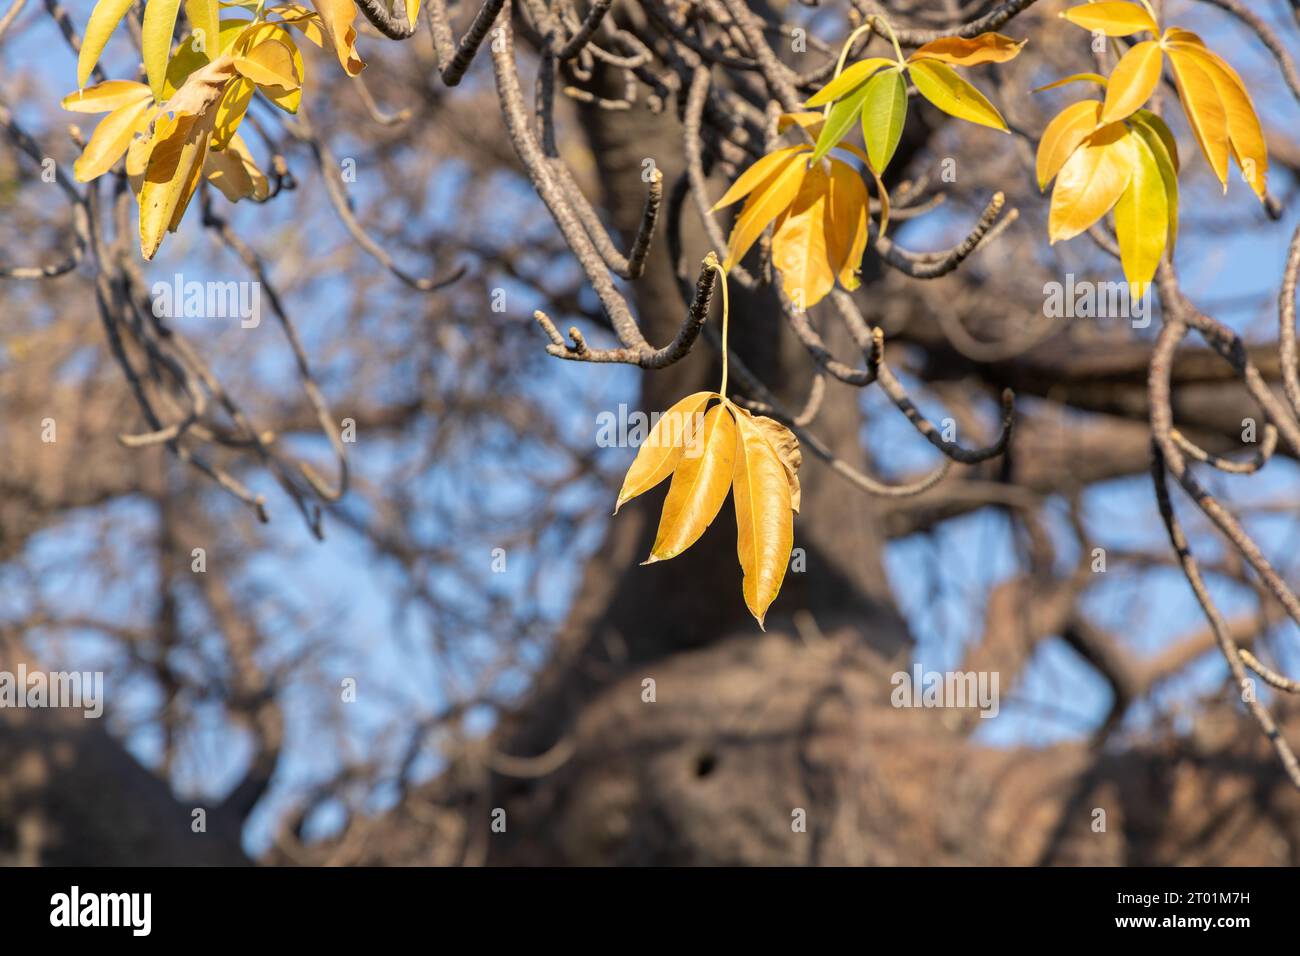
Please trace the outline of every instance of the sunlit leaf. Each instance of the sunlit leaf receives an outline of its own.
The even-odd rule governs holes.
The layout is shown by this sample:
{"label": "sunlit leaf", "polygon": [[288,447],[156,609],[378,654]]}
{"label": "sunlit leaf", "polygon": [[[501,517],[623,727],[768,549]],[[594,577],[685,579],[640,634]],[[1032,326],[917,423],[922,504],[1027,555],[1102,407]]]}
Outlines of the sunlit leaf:
{"label": "sunlit leaf", "polygon": [[1243,173],[1244,178],[1262,201],[1268,192],[1266,182],[1268,166],[1267,148],[1263,130],[1249,93],[1239,75],[1220,57],[1209,50],[1190,45],[1171,44],[1171,49],[1182,51],[1201,66],[1210,77],[1218,94],[1224,112],[1227,132],[1232,153]]}
{"label": "sunlit leaf", "polygon": [[78,55],[77,77],[78,87],[85,87],[108,41],[125,14],[132,6],[134,0],[99,0],[92,11],[82,38],[82,45]]}
{"label": "sunlit leaf", "polygon": [[61,102],[62,108],[69,111],[81,113],[98,113],[109,112],[153,97],[147,85],[129,81],[109,80],[87,89],[82,89],[65,96]]}
{"label": "sunlit leaf", "polygon": [[1148,101],[1160,80],[1163,64],[1163,54],[1160,44],[1155,41],[1144,41],[1133,46],[1121,59],[1111,74],[1102,117],[1104,122],[1113,122],[1126,118]]}
{"label": "sunlit leaf", "polygon": [[696,392],[679,401],[661,415],[640,447],[634,460],[626,475],[615,505],[615,515],[624,503],[656,486],[672,474],[680,462],[688,446],[697,447],[702,443],[703,435],[701,427],[702,414],[709,401],[720,397],[716,392]]}
{"label": "sunlit leaf", "polygon": [[1018,41],[1000,34],[989,32],[972,38],[944,37],[922,45],[909,57],[909,61],[925,58],[934,59],[960,66],[971,66],[988,63],[1000,63],[1010,61],[1021,51],[1027,40]]}
{"label": "sunlit leaf", "polygon": [[862,179],[848,164],[832,159],[828,201],[827,252],[830,266],[836,273],[842,286],[850,292],[860,286],[858,274],[868,239],[870,214],[869,195]]}
{"label": "sunlit leaf", "polygon": [[871,164],[877,172],[883,173],[896,150],[902,135],[907,111],[907,91],[906,82],[899,70],[888,70],[875,76],[865,84],[865,97],[862,105],[861,118],[865,145]]}
{"label": "sunlit leaf", "polygon": [[829,177],[820,165],[814,165],[804,176],[797,196],[778,220],[772,242],[772,263],[781,273],[786,294],[793,300],[797,308],[809,309],[827,295],[835,284],[836,272],[831,263],[829,253],[831,245],[827,236],[827,208],[829,196]]}
{"label": "sunlit leaf", "polygon": [[1209,164],[1226,191],[1230,146],[1227,116],[1214,80],[1201,64],[1205,61],[1191,53],[1186,45],[1169,44],[1168,52],[1182,104],[1192,130]]}
{"label": "sunlit leaf", "polygon": [[353,0],[312,0],[313,5],[319,14],[325,35],[334,49],[339,62],[350,77],[360,73],[365,66],[358,53],[355,45],[357,34],[354,24],[357,16],[357,8]]}
{"label": "sunlit leaf", "polygon": [[908,71],[918,91],[930,102],[945,113],[970,122],[1009,132],[1001,114],[977,89],[963,79],[948,65],[934,60],[922,59],[909,64]]}
{"label": "sunlit leaf", "polygon": [[225,150],[209,150],[204,167],[204,175],[232,202],[245,198],[252,198],[259,201],[266,198],[269,193],[269,181],[258,167],[249,149],[237,134],[231,138]]}
{"label": "sunlit leaf", "polygon": [[715,212],[747,196],[759,186],[767,181],[786,164],[787,160],[798,152],[804,152],[809,148],[804,145],[779,149],[762,157],[745,170],[718,201],[714,204],[710,211]]}
{"label": "sunlit leaf", "polygon": [[795,201],[807,170],[806,161],[808,152],[798,151],[786,158],[781,166],[750,194],[737,219],[729,239],[729,253],[723,267],[728,268],[740,261],[768,226]]}
{"label": "sunlit leaf", "polygon": [[1115,2],[1096,2],[1069,8],[1061,14],[1067,20],[1090,31],[1103,33],[1109,36],[1127,36],[1144,31],[1158,33],[1159,27],[1148,11],[1139,4],[1115,0]]}
{"label": "sunlit leaf", "polygon": [[87,182],[109,171],[112,167],[126,152],[139,126],[139,121],[148,114],[152,105],[152,98],[147,96],[119,107],[99,122],[81,155],[74,163],[74,177],[81,182]]}
{"label": "sunlit leaf", "polygon": [[1135,163],[1134,150],[1130,133],[1123,123],[1105,125],[1089,136],[1082,146],[1074,151],[1058,173],[1052,196],[1049,217],[1049,238],[1051,243],[1071,238],[1087,229],[1111,209],[1129,184]]}
{"label": "sunlit leaf", "polygon": [[147,0],[145,7],[141,31],[142,56],[149,84],[156,98],[163,100],[168,60],[171,51],[174,31],[181,0]]}
{"label": "sunlit leaf", "polygon": [[1036,170],[1040,190],[1047,186],[1074,152],[1100,124],[1102,103],[1095,100],[1085,100],[1069,105],[1050,122],[1041,137],[1037,153]]}
{"label": "sunlit leaf", "polygon": [[1070,75],[1051,83],[1035,88],[1033,92],[1042,92],[1063,87],[1075,83],[1084,82],[1093,83],[1105,87],[1109,84],[1107,78],[1099,74],[1085,72]]}
{"label": "sunlit leaf", "polygon": [[1169,230],[1168,190],[1155,155],[1142,134],[1129,136],[1135,161],[1130,182],[1114,207],[1115,224],[1124,272],[1128,282],[1141,290],[1151,281],[1168,244]]}
{"label": "sunlit leaf", "polygon": [[1133,132],[1144,140],[1156,162],[1165,188],[1168,225],[1168,252],[1172,257],[1177,241],[1179,210],[1178,164],[1176,147],[1171,132],[1159,117],[1144,110],[1140,110],[1127,120]]}
{"label": "sunlit leaf", "polygon": [[[220,54],[219,44],[220,28],[220,9],[218,0],[184,0],[184,8],[193,32],[191,39],[196,35],[201,36],[203,52],[211,59]],[[195,43],[196,48],[201,44]]]}
{"label": "sunlit leaf", "polygon": [[840,142],[840,141],[856,123],[864,102],[869,92],[872,81],[868,81],[834,103],[827,114],[810,161],[816,163]]}
{"label": "sunlit leaf", "polygon": [[842,97],[856,89],[881,68],[896,63],[892,59],[881,57],[872,57],[850,65],[807,101],[804,105],[809,108],[822,106]]}
{"label": "sunlit leaf", "polygon": [[701,452],[694,456],[683,455],[673,475],[663,509],[655,541],[646,564],[674,557],[686,550],[701,536],[717,515],[729,492],[733,476],[736,450],[736,425],[730,411],[722,405],[717,405],[705,414]]}
{"label": "sunlit leaf", "polygon": [[737,409],[735,434],[734,504],[737,521],[737,554],[743,573],[743,593],[747,606],[762,628],[769,607],[777,595],[783,582],[793,546],[793,513],[790,481],[786,467],[769,437],[773,428],[785,430],[780,424],[768,419],[770,425],[760,426],[744,409]]}

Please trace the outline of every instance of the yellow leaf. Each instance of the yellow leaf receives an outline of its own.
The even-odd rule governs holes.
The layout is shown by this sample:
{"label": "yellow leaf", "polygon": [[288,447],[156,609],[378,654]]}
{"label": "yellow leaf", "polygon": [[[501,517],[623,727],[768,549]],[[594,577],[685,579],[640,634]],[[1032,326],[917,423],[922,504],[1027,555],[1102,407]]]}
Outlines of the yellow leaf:
{"label": "yellow leaf", "polygon": [[1144,31],[1158,34],[1159,26],[1145,8],[1135,3],[1118,1],[1116,2],[1096,2],[1073,7],[1063,12],[1061,16],[1073,23],[1090,31],[1103,33],[1109,36],[1127,36]]}
{"label": "yellow leaf", "polygon": [[168,62],[163,85],[163,100],[170,98],[185,82],[192,73],[210,61],[208,53],[194,49],[194,38],[190,37],[181,43],[172,54]]}
{"label": "yellow leaf", "polygon": [[129,81],[109,80],[88,89],[83,89],[65,96],[61,102],[62,108],[69,111],[81,113],[95,113],[112,112],[122,107],[152,98],[151,91],[143,84]]}
{"label": "yellow leaf", "polygon": [[174,29],[181,0],[147,0],[141,30],[142,56],[149,84],[157,99],[163,100],[168,60],[172,45]]}
{"label": "yellow leaf", "polygon": [[106,44],[134,0],[99,0],[92,11],[83,36],[81,49],[78,55],[78,86],[83,88],[91,75]]}
{"label": "yellow leaf", "polygon": [[208,145],[208,137],[201,117],[188,114],[163,115],[156,123],[150,152],[139,194],[141,252],[146,260],[153,259],[165,233],[169,231],[178,211],[183,211],[191,193],[189,187],[197,171],[201,170]]}
{"label": "yellow leaf", "polygon": [[127,150],[138,127],[138,121],[150,110],[151,98],[146,97],[120,107],[100,121],[82,153],[74,164],[74,177],[81,182],[87,182],[109,171]]}
{"label": "yellow leaf", "polygon": [[687,449],[693,447],[700,451],[703,436],[701,421],[703,410],[710,400],[722,397],[712,392],[697,392],[677,402],[660,417],[642,443],[634,460],[626,475],[615,506],[615,515],[624,503],[658,485],[676,469]]}
{"label": "yellow leaf", "polygon": [[750,194],[735,223],[729,241],[729,251],[724,267],[728,269],[741,260],[766,228],[795,201],[806,172],[806,152],[796,152],[786,158],[782,166]]}
{"label": "yellow leaf", "polygon": [[735,472],[733,480],[735,509],[737,520],[737,551],[743,574],[743,593],[747,606],[762,628],[768,609],[780,590],[785,575],[793,544],[793,513],[790,481],[786,466],[766,434],[772,426],[784,430],[779,424],[770,420],[770,426],[761,426],[744,412],[736,416]]}
{"label": "yellow leaf", "polygon": [[796,516],[800,512],[801,496],[801,489],[798,471],[802,463],[802,455],[797,437],[789,428],[774,419],[752,413],[745,409],[732,405],[733,410],[744,415],[761,430],[779,457],[784,467],[790,489],[791,509]]}
{"label": "yellow leaf", "polygon": [[277,39],[268,39],[254,45],[244,55],[237,55],[234,60],[235,67],[244,76],[252,80],[261,87],[278,88],[287,92],[298,89],[302,84],[294,66],[293,52],[288,45]]}
{"label": "yellow leaf", "polygon": [[1032,92],[1038,93],[1062,87],[1076,82],[1090,82],[1105,87],[1109,84],[1107,78],[1099,74],[1085,72],[1070,75],[1054,82],[1035,88]]}
{"label": "yellow leaf", "polygon": [[715,212],[743,198],[771,178],[774,173],[784,166],[785,161],[798,152],[808,150],[807,145],[777,149],[762,157],[746,169],[718,202],[713,205],[710,212]]}
{"label": "yellow leaf", "polygon": [[233,58],[228,55],[222,55],[207,65],[191,73],[183,85],[164,105],[168,112],[180,114],[200,115],[206,113],[218,103],[235,72]]}
{"label": "yellow leaf", "polygon": [[1246,87],[1237,72],[1215,53],[1199,47],[1171,44],[1171,48],[1183,50],[1203,68],[1210,77],[1218,93],[1225,115],[1226,126],[1231,148],[1246,181],[1262,201],[1267,195],[1266,181],[1268,165],[1267,148],[1263,130]]}
{"label": "yellow leaf", "polygon": [[1173,136],[1161,119],[1156,115],[1140,109],[1128,121],[1133,132],[1144,140],[1152,154],[1160,171],[1166,194],[1166,207],[1168,222],[1168,237],[1167,246],[1168,254],[1172,257],[1176,246],[1179,214],[1178,161]]}
{"label": "yellow leaf", "polygon": [[1114,122],[1125,118],[1144,105],[1151,96],[1160,80],[1163,63],[1163,54],[1160,44],[1155,41],[1144,41],[1133,46],[1121,59],[1110,77],[1102,118],[1104,122]]}
{"label": "yellow leaf", "polygon": [[1114,211],[1116,231],[1125,275],[1128,282],[1137,287],[1139,295],[1144,294],[1146,285],[1152,280],[1168,243],[1169,227],[1168,191],[1155,155],[1142,134],[1129,136],[1135,160],[1130,183],[1117,202]]}
{"label": "yellow leaf", "polygon": [[1180,168],[1180,157],[1175,138],[1167,125],[1162,118],[1148,110],[1140,109],[1131,116],[1128,121],[1132,124],[1140,124],[1151,128],[1157,135],[1163,144],[1172,164],[1173,169],[1176,173]]}
{"label": "yellow leaf", "polygon": [[896,62],[892,59],[881,57],[873,57],[855,63],[847,67],[837,76],[830,81],[804,104],[807,108],[822,106],[840,98],[852,91],[865,82],[878,70]]}
{"label": "yellow leaf", "polygon": [[184,0],[184,8],[193,32],[191,39],[197,36],[202,36],[202,43],[193,43],[196,48],[201,47],[203,52],[212,60],[220,53],[219,47],[220,27],[220,9],[218,0]]}
{"label": "yellow leaf", "polygon": [[1095,100],[1085,100],[1069,105],[1049,123],[1040,140],[1037,155],[1036,171],[1040,190],[1045,189],[1069,158],[1088,136],[1098,128],[1103,104]]}
{"label": "yellow leaf", "polygon": [[1051,243],[1071,238],[1087,229],[1113,207],[1129,184],[1135,163],[1131,135],[1122,123],[1105,125],[1095,132],[1073,153],[1060,170],[1052,196],[1049,217],[1049,238]]}
{"label": "yellow leaf", "polygon": [[858,274],[868,237],[869,221],[869,197],[863,179],[848,165],[832,158],[828,211],[828,256],[831,267],[836,271],[841,285],[850,292],[860,285]]}
{"label": "yellow leaf", "polygon": [[216,150],[224,149],[234,136],[247,110],[256,87],[252,81],[242,76],[234,78],[227,87],[217,108],[211,147]]}
{"label": "yellow leaf", "polygon": [[353,0],[311,0],[320,17],[325,35],[334,49],[340,63],[349,76],[357,75],[366,67],[356,50],[355,44],[357,33],[354,25],[357,15],[357,8]]}
{"label": "yellow leaf", "polygon": [[325,38],[321,16],[299,4],[294,3],[279,6],[267,11],[279,15],[283,22],[297,29],[301,30],[307,39],[318,47],[323,47]]}
{"label": "yellow leaf", "polygon": [[244,141],[237,134],[232,137],[225,150],[210,151],[204,164],[204,174],[231,202],[250,197],[258,201],[265,199],[269,193],[269,183],[266,176],[261,172]]}
{"label": "yellow leaf", "polygon": [[827,236],[828,223],[827,208],[829,193],[829,176],[818,164],[808,170],[803,179],[798,195],[777,223],[772,242],[772,264],[781,272],[786,293],[799,309],[808,309],[825,297],[834,286],[836,275],[829,258],[829,251],[832,245]]}
{"label": "yellow leaf", "polygon": [[1230,143],[1226,113],[1213,79],[1200,64],[1199,60],[1188,51],[1188,47],[1170,43],[1168,52],[1182,104],[1193,132],[1209,164],[1226,191]]}
{"label": "yellow leaf", "polygon": [[[261,85],[262,92],[272,103],[290,113],[296,113],[302,99],[302,84],[305,80],[305,65],[302,55],[287,27],[278,24],[263,22],[246,29],[240,36],[230,51],[236,56],[248,56],[250,50],[256,49],[264,42],[275,41],[288,49],[291,61],[288,74],[293,77],[292,85]],[[286,72],[282,61],[276,69]]]}
{"label": "yellow leaf", "polygon": [[967,66],[989,63],[1000,63],[1010,61],[1019,53],[1027,41],[1023,40],[1017,41],[1000,34],[989,32],[972,38],[944,37],[922,45],[909,57],[909,61],[925,58],[940,60],[954,65]]}
{"label": "yellow leaf", "polygon": [[923,59],[909,64],[908,71],[918,91],[930,102],[945,113],[970,122],[1009,132],[1001,114],[978,90],[956,74],[952,68],[943,63],[933,60]]}
{"label": "yellow leaf", "polygon": [[408,23],[412,25],[416,25],[420,6],[420,0],[405,0],[405,10]]}
{"label": "yellow leaf", "polygon": [[155,124],[139,189],[141,251],[145,259],[153,259],[165,233],[176,229],[201,178],[217,114],[217,107],[234,72],[233,58],[223,55],[208,65],[192,73],[166,106],[171,115],[163,114]]}
{"label": "yellow leaf", "polygon": [[674,473],[664,505],[654,545],[647,563],[670,559],[685,551],[700,537],[716,516],[728,494],[733,476],[736,447],[736,425],[731,413],[724,405],[717,405],[705,415],[701,454],[694,457],[683,456]]}

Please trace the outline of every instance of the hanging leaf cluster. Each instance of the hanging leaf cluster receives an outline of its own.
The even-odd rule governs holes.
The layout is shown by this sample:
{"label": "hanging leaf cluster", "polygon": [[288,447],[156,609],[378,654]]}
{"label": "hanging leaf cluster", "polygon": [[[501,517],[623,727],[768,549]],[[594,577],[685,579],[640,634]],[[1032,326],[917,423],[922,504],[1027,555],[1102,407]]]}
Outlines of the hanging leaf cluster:
{"label": "hanging leaf cluster", "polygon": [[733,496],[737,526],[737,553],[743,573],[743,594],[747,607],[762,627],[768,608],[781,588],[793,545],[793,517],[800,505],[799,466],[802,460],[796,437],[781,423],[738,406],[717,392],[699,392],[682,399],[659,418],[627,472],[615,509],[672,476],[654,543],[646,564],[674,558],[694,544],[714,520],[730,492]]}
{"label": "hanging leaf cluster", "polygon": [[[172,48],[181,0],[147,0],[141,34],[146,83],[111,79],[86,89],[86,85],[105,47],[133,0],[99,0],[90,16],[78,62],[78,90],[64,98],[62,106],[72,112],[108,114],[99,123],[74,167],[75,178],[85,183],[110,171],[125,154],[125,169],[140,206],[139,232],[142,256],[151,260],[167,232],[175,232],[200,182],[206,178],[230,200],[267,198],[270,185],[237,131],[255,93],[289,113],[298,111],[306,67],[292,32],[296,30],[318,47],[328,46],[348,74],[355,77],[364,66],[355,49],[357,9],[353,0],[313,0],[315,10],[293,3],[268,8],[257,2],[221,3],[216,0],[185,0],[185,13],[191,29],[184,41]],[[222,7],[245,8],[254,17],[221,18]]]}
{"label": "hanging leaf cluster", "polygon": [[[728,268],[740,261],[768,227],[772,226],[772,262],[781,274],[784,291],[798,309],[810,308],[827,295],[838,280],[844,289],[855,290],[869,232],[870,198],[865,182],[850,162],[830,154],[837,149],[858,160],[875,182],[880,212],[878,231],[882,236],[888,227],[889,197],[880,178],[898,147],[907,113],[907,77],[911,79],[922,96],[949,115],[1004,131],[1008,129],[999,111],[952,67],[1005,62],[1015,57],[1024,44],[992,32],[969,39],[950,37],[927,43],[905,59],[896,44],[897,58],[873,57],[845,67],[804,105],[810,108],[824,106],[824,112],[800,112],[781,116],[780,132],[798,125],[813,142],[776,149],[747,168],[715,206],[713,212],[745,199],[729,239]],[[865,150],[845,140],[857,124],[862,128]]]}
{"label": "hanging leaf cluster", "polygon": [[737,552],[743,575],[742,593],[748,608],[762,629],[768,609],[781,588],[793,548],[793,516],[799,512],[801,495],[798,471],[802,460],[798,440],[788,428],[776,420],[753,413],[727,399],[729,313],[726,270],[711,252],[705,262],[722,276],[722,376],[718,392],[695,392],[675,404],[658,418],[629,469],[617,499],[615,514],[622,505],[672,477],[651,552],[644,565],[674,558],[692,546],[715,519],[730,492],[733,496],[737,527]]}
{"label": "hanging leaf cluster", "polygon": [[1049,238],[1052,243],[1079,235],[1113,209],[1126,280],[1141,287],[1150,282],[1164,254],[1173,251],[1177,235],[1179,157],[1172,133],[1159,117],[1145,108],[1161,79],[1167,57],[1184,112],[1202,153],[1226,191],[1230,157],[1236,161],[1245,180],[1262,201],[1266,196],[1267,154],[1262,128],[1246,86],[1234,69],[1195,34],[1174,26],[1162,32],[1153,11],[1144,4],[1121,1],[1088,3],[1065,10],[1063,17],[1080,27],[1114,37],[1130,37],[1145,33],[1157,38],[1137,42],[1126,52],[1108,78],[1093,74],[1077,74],[1043,88],[1048,89],[1079,81],[1096,83],[1105,89],[1104,99],[1075,102],[1055,117],[1043,133],[1037,155],[1037,177],[1042,190],[1055,179],[1049,215]]}

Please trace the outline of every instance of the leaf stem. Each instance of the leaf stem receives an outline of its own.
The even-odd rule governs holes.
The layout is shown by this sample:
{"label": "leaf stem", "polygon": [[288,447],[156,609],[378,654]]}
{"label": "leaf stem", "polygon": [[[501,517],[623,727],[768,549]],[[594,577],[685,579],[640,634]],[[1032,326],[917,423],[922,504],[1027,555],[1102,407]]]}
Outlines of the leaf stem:
{"label": "leaf stem", "polygon": [[710,252],[705,262],[721,277],[722,299],[722,372],[719,393],[725,402],[727,393],[728,375],[728,357],[729,311],[728,278],[726,269],[718,260],[715,253]]}

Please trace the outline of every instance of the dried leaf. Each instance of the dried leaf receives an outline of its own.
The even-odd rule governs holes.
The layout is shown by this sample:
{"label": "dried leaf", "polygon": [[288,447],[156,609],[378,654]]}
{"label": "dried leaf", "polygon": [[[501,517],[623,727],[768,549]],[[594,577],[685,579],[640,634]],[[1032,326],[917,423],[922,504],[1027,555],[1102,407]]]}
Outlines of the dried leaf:
{"label": "dried leaf", "polygon": [[944,37],[922,45],[909,57],[909,61],[925,58],[934,59],[960,66],[971,66],[989,63],[1002,63],[1014,59],[1025,45],[1026,40],[1019,41],[991,31],[972,38]]}
{"label": "dried leaf", "polygon": [[96,113],[111,112],[125,106],[153,98],[151,92],[146,85],[129,81],[109,80],[88,89],[83,89],[65,96],[61,102],[62,108],[69,111],[81,113]]}
{"label": "dried leaf", "polygon": [[265,199],[269,193],[269,182],[258,166],[244,141],[236,133],[224,150],[210,151],[204,164],[204,174],[232,203],[246,197],[259,201]]}
{"label": "dried leaf", "polygon": [[312,0],[313,5],[319,14],[325,35],[334,49],[340,63],[349,76],[357,76],[365,66],[356,50],[355,45],[357,34],[354,24],[357,16],[357,8],[353,0]]}

